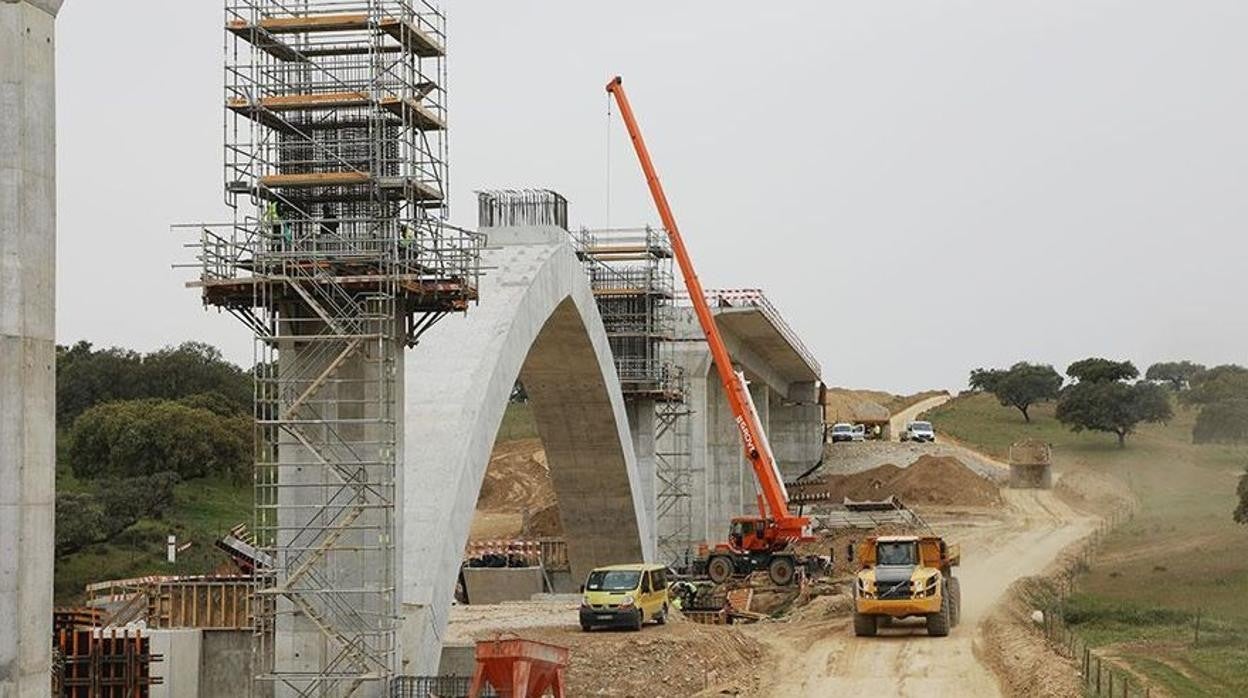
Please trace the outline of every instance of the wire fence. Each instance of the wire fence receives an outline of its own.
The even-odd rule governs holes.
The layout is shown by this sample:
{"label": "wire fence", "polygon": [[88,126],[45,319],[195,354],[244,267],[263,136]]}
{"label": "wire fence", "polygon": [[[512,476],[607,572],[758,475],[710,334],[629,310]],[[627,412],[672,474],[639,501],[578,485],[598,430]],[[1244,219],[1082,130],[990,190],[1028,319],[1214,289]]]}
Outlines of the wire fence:
{"label": "wire fence", "polygon": [[1052,595],[1043,606],[1043,631],[1048,642],[1058,654],[1075,662],[1079,667],[1087,695],[1110,698],[1151,698],[1151,689],[1125,668],[1099,653],[1078,632],[1066,624],[1064,612],[1068,598],[1073,594],[1079,577],[1090,569],[1090,563],[1110,532],[1124,522],[1133,519],[1138,504],[1133,502],[1115,510],[1104,519],[1079,553],[1053,581]]}

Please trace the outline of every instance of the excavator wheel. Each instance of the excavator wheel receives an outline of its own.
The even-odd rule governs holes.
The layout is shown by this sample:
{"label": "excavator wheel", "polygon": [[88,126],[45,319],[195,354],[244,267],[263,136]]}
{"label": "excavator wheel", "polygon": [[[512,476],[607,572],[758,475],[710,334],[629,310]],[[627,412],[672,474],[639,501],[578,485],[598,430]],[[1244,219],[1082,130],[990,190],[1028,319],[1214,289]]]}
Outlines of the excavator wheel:
{"label": "excavator wheel", "polygon": [[772,558],[768,566],[768,574],[772,583],[777,586],[787,586],[792,583],[795,575],[795,563],[793,558],[787,555],[777,556]]}
{"label": "excavator wheel", "polygon": [[721,584],[727,581],[733,576],[734,570],[734,565],[731,557],[724,555],[718,555],[710,558],[707,565],[707,573],[712,582],[716,584]]}

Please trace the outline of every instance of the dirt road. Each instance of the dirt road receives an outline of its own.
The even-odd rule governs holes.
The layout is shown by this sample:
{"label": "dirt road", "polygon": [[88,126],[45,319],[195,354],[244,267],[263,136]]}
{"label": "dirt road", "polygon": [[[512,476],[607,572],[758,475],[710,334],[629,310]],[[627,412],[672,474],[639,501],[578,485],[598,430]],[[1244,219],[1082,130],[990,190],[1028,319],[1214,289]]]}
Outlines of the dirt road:
{"label": "dirt road", "polygon": [[979,624],[1016,578],[1040,572],[1065,547],[1092,532],[1096,520],[1072,510],[1049,491],[1004,490],[1008,507],[997,516],[943,521],[938,517],[928,518],[933,527],[963,547],[963,566],[955,573],[962,580],[963,622],[946,638],[927,638],[922,624],[911,620],[883,630],[877,638],[854,638],[848,620],[769,623],[750,626],[749,633],[770,647],[772,661],[759,674],[770,676],[772,685],[755,696],[777,696],[991,696],[1000,695],[994,675],[974,657],[973,649]]}
{"label": "dirt road", "polygon": [[905,429],[908,422],[913,421],[921,414],[926,411],[942,405],[952,399],[951,395],[945,394],[931,397],[921,401],[891,416],[889,427],[891,440],[899,440],[902,433]]}

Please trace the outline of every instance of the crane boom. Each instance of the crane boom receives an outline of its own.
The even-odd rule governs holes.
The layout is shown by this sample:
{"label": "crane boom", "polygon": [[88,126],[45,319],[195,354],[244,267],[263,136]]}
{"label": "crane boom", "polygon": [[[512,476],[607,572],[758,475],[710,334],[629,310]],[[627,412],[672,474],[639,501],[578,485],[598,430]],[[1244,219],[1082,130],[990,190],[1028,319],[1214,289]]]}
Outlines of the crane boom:
{"label": "crane boom", "polygon": [[715,366],[726,393],[745,451],[760,487],[767,510],[759,513],[774,521],[776,539],[783,541],[800,539],[805,536],[809,521],[807,517],[794,516],[789,510],[785,488],[744,381],[735,370],[712,313],[641,133],[635,117],[622,85],[622,78],[617,76],[607,84],[606,89],[615,99],[646,178],[649,189],[670,242],[700,325],[709,346]]}

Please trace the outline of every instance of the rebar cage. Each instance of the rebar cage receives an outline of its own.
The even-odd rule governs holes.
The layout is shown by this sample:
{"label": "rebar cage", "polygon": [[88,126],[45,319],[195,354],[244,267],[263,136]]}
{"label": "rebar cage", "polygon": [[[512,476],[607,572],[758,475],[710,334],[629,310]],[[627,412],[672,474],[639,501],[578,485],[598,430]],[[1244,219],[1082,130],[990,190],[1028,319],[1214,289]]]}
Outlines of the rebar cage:
{"label": "rebar cage", "polygon": [[435,6],[421,0],[225,0],[225,191],[233,222],[198,226],[197,259],[204,304],[229,310],[255,333],[255,542],[261,558],[273,563],[256,569],[255,640],[258,694],[311,696],[390,695],[398,671],[397,468],[401,454],[402,350],[446,313],[466,310],[476,298],[482,236],[447,224],[445,18]]}

